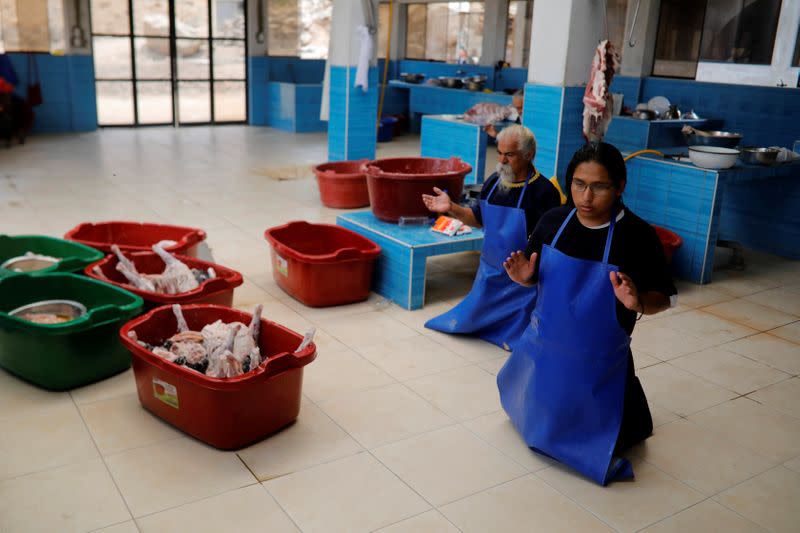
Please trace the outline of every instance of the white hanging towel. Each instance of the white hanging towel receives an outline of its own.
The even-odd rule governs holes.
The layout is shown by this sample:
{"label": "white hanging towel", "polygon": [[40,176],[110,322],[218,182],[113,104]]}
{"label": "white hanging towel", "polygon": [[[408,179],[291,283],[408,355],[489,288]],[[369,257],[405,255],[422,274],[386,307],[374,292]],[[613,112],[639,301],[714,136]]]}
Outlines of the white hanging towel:
{"label": "white hanging towel", "polygon": [[357,31],[360,43],[360,47],[357,68],[355,78],[355,87],[362,87],[364,91],[368,90],[369,67],[374,51],[374,37],[366,26],[359,24]]}

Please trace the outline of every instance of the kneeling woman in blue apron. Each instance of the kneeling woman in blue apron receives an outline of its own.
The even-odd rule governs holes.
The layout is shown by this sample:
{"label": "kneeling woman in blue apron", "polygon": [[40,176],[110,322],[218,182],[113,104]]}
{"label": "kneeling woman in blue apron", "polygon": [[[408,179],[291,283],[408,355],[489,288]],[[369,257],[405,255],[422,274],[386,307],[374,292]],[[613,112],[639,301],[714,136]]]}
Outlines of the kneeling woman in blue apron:
{"label": "kneeling woman in blue apron", "polygon": [[423,201],[431,211],[450,215],[471,226],[484,227],[484,239],[479,268],[471,290],[464,300],[451,310],[428,321],[425,327],[447,333],[471,334],[509,350],[519,338],[526,327],[535,301],[535,288],[521,286],[510,280],[503,268],[503,262],[510,253],[525,246],[531,232],[543,214],[550,209],[560,205],[560,193],[550,181],[542,177],[532,164],[536,150],[535,138],[530,130],[520,125],[513,125],[501,131],[497,138],[499,160],[497,171],[484,183],[479,204],[471,208],[452,203],[448,195],[438,189],[433,189],[437,196],[423,195]]}
{"label": "kneeling woman in blue apron", "polygon": [[589,143],[577,151],[567,168],[566,182],[572,203],[545,213],[532,234],[525,252],[515,251],[503,264],[510,277],[522,285],[538,285],[538,298],[528,326],[497,378],[503,408],[530,447],[574,468],[602,485],[634,475],[630,463],[619,454],[652,434],[652,420],[644,392],[634,370],[629,340],[638,316],[659,313],[674,303],[675,290],[661,244],[653,228],[623,205],[622,196],[626,183],[626,167],[620,151],[608,143]]}

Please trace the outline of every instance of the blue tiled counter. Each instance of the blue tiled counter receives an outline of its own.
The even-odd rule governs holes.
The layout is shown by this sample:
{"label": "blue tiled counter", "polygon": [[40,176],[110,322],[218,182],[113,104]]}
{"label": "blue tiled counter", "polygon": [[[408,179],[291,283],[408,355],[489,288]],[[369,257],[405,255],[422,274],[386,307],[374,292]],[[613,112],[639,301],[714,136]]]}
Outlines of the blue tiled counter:
{"label": "blue tiled counter", "polygon": [[696,120],[642,120],[627,116],[614,116],[610,123],[604,140],[614,145],[621,150],[628,151],[657,147],[685,146],[685,140],[680,129],[685,125],[701,128],[711,129],[719,127],[720,121],[702,119]]}
{"label": "blue tiled counter", "polygon": [[505,105],[511,105],[513,96],[500,92],[480,92],[431,86],[423,84],[416,84],[408,83],[397,80],[389,80],[390,86],[409,90],[409,111],[412,129],[416,130],[419,126],[420,115],[429,114],[462,114],[475,104],[481,102],[493,102]]}
{"label": "blue tiled counter", "polygon": [[421,156],[443,158],[458,157],[472,166],[472,171],[465,176],[465,183],[474,184],[480,184],[484,181],[487,138],[487,134],[480,126],[466,122],[455,115],[427,115],[422,118],[421,137]]}
{"label": "blue tiled counter", "polygon": [[628,182],[624,196],[626,204],[637,214],[653,224],[672,230],[683,238],[684,244],[673,255],[673,269],[678,277],[698,283],[708,283],[712,281],[715,247],[719,238],[737,241],[751,248],[800,260],[800,162],[766,167],[738,163],[730,169],[717,171],[703,169],[686,162],[669,161],[657,156],[645,155],[627,162]]}
{"label": "blue tiled counter", "polygon": [[426,264],[427,257],[467,251],[480,251],[483,243],[483,233],[481,229],[474,229],[470,234],[452,237],[431,231],[429,226],[401,226],[379,220],[369,210],[340,215],[337,219],[337,224],[365,236],[381,246],[381,254],[376,263],[373,276],[373,290],[404,308],[411,310],[421,308],[424,303]]}

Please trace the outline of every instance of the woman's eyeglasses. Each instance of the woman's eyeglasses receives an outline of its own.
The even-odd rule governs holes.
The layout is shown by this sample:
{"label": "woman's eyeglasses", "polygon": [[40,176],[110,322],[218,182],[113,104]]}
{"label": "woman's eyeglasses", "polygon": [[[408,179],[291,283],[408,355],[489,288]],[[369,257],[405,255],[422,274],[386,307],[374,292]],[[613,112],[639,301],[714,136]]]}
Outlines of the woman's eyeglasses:
{"label": "woman's eyeglasses", "polygon": [[585,192],[587,188],[595,195],[601,195],[609,193],[614,187],[613,183],[597,182],[588,184],[579,179],[573,179],[571,186],[575,191],[581,193]]}

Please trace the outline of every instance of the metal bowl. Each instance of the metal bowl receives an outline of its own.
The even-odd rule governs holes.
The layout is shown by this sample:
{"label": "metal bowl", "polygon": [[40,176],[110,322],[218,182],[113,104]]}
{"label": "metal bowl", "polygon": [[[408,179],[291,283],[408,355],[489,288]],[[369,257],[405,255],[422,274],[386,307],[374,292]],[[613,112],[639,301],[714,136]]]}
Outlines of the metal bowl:
{"label": "metal bowl", "polygon": [[0,264],[0,269],[5,269],[20,272],[32,272],[41,270],[52,266],[59,263],[60,259],[48,256],[33,254],[27,254],[22,256],[13,257]]}
{"label": "metal bowl", "polygon": [[740,160],[743,162],[749,164],[771,165],[775,163],[780,150],[773,148],[744,147],[741,149]]}
{"label": "metal bowl", "polygon": [[[59,324],[69,322],[79,318],[87,313],[87,308],[79,302],[70,300],[49,300],[45,301],[36,302],[19,307],[9,312],[8,314],[31,322],[45,324]],[[56,317],[57,321],[40,321],[35,319],[36,314],[49,317]]]}
{"label": "metal bowl", "polygon": [[400,73],[400,77],[404,82],[416,84],[420,83],[424,78],[424,74],[414,73]]}
{"label": "metal bowl", "polygon": [[467,90],[472,91],[481,91],[484,89],[485,85],[486,84],[482,81],[478,81],[470,80],[465,82],[465,86]]}
{"label": "metal bowl", "polygon": [[735,148],[740,142],[743,134],[723,131],[708,131],[706,135],[700,135],[696,133],[688,134],[684,134],[688,146],[705,146],[729,148]]}
{"label": "metal bowl", "polygon": [[461,78],[443,76],[438,78],[441,82],[441,86],[448,88],[463,88],[463,82]]}
{"label": "metal bowl", "polygon": [[733,166],[741,152],[737,149],[721,147],[705,146],[689,146],[689,157],[692,163],[698,167],[715,170],[726,169]]}
{"label": "metal bowl", "polygon": [[642,120],[653,120],[657,119],[657,115],[655,111],[647,109],[638,109],[633,113],[634,118]]}

